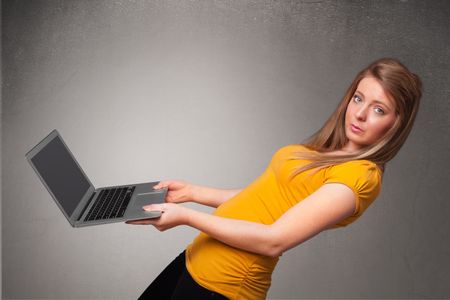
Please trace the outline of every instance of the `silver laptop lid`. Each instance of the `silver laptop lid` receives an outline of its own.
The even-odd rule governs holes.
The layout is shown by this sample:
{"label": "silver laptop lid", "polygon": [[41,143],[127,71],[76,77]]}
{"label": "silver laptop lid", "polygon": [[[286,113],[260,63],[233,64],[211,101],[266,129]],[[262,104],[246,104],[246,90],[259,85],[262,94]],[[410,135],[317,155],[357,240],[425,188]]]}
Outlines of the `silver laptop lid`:
{"label": "silver laptop lid", "polygon": [[93,193],[95,189],[56,130],[53,130],[50,134],[25,155],[27,159],[35,171],[42,182],[66,217],[73,226],[89,197]]}

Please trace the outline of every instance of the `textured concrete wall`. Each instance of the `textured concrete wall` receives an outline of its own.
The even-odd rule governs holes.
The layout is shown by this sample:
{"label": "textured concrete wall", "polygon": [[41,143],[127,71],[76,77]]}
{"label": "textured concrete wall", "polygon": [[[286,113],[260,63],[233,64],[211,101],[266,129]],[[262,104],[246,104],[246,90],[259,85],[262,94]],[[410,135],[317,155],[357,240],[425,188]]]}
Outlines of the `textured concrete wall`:
{"label": "textured concrete wall", "polygon": [[2,1],[2,12],[2,281],[4,298],[28,298],[135,299],[147,285],[197,234],[195,230],[183,227],[160,233],[150,227],[135,227],[119,224],[76,229],[70,227],[24,158],[25,153],[52,129],[58,129],[96,186],[174,178],[220,187],[244,187],[263,171],[275,150],[283,145],[299,142],[317,130],[334,108],[357,71],[379,57],[390,56],[398,58],[423,78],[425,91],[418,119],[410,138],[400,153],[388,166],[381,195],[361,220],[345,229],[327,232],[284,254],[274,274],[269,297],[275,299],[332,298],[450,298],[449,234],[449,103],[450,3],[446,1],[105,1]]}

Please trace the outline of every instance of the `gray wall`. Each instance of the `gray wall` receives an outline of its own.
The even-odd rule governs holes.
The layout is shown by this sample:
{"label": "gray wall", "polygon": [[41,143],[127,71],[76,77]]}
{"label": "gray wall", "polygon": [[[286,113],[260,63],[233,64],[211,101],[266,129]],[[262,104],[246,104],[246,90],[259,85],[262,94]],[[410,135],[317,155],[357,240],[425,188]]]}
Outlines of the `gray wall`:
{"label": "gray wall", "polygon": [[[326,232],[284,254],[274,274],[269,296],[273,299],[338,298],[450,298],[449,207],[449,86],[450,70],[449,1],[103,1],[2,1],[2,82],[2,282],[4,298],[30,298],[135,299],[147,285],[198,233],[193,229],[182,227],[161,233],[152,228],[118,224],[76,229],[70,227],[24,158],[24,154],[53,128],[58,129],[96,186],[175,178],[218,187],[240,187],[249,183],[264,170],[274,151],[283,145],[299,142],[317,130],[334,108],[357,71],[379,57],[390,56],[398,58],[423,77],[425,92],[417,122],[409,140],[387,169],[382,194],[361,220],[345,229]],[[195,209],[208,210],[191,204]]]}

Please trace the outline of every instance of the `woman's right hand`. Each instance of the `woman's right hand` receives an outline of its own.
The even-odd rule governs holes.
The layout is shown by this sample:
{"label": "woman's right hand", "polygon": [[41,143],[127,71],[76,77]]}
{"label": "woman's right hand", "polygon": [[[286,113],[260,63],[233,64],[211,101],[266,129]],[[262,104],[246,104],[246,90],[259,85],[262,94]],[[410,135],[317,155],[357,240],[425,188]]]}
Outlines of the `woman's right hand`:
{"label": "woman's right hand", "polygon": [[167,188],[168,190],[166,197],[166,202],[171,203],[181,203],[190,201],[194,201],[194,197],[193,193],[194,187],[193,185],[184,181],[176,180],[169,180],[165,181],[161,181],[152,188],[156,189]]}

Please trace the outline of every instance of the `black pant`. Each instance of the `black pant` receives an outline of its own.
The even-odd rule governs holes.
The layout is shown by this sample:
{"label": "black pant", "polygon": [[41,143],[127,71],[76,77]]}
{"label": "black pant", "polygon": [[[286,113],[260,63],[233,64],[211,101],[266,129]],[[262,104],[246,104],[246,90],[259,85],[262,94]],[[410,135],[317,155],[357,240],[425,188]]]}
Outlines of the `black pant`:
{"label": "black pant", "polygon": [[182,252],[176,259],[172,261],[150,285],[139,298],[138,300],[183,300],[187,299],[210,300],[226,300],[227,298],[220,294],[211,291],[203,287],[196,283],[187,270],[185,264],[185,252]]}

